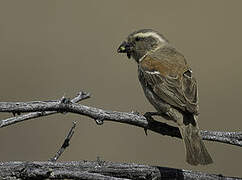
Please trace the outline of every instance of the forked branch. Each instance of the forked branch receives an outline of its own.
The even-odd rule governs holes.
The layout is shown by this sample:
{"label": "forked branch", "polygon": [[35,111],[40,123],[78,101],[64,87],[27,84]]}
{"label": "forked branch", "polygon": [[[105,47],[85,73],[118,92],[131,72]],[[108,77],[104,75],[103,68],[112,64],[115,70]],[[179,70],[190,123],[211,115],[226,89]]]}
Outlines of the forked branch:
{"label": "forked branch", "polygon": [[[75,101],[68,101],[65,97],[60,100],[52,101],[44,101],[22,102],[0,102],[0,112],[21,113],[31,112],[35,112],[35,114],[30,113],[25,115],[22,115],[0,121],[0,127],[4,127],[13,124],[29,119],[41,116],[43,116],[59,112],[60,113],[69,112],[81,115],[87,116],[95,120],[97,124],[101,124],[105,121],[110,121],[128,124],[140,127],[146,130],[150,130],[160,134],[174,137],[181,138],[180,132],[177,127],[174,127],[162,122],[156,121],[152,118],[147,118],[143,115],[133,112],[126,112],[110,111],[88,106],[83,105],[75,103]],[[242,146],[242,132],[231,132],[209,131],[205,131],[201,130],[201,134],[204,140],[214,141],[238,146]],[[78,94],[83,96],[81,99],[79,96],[79,100],[88,98],[90,94],[82,92]]]}

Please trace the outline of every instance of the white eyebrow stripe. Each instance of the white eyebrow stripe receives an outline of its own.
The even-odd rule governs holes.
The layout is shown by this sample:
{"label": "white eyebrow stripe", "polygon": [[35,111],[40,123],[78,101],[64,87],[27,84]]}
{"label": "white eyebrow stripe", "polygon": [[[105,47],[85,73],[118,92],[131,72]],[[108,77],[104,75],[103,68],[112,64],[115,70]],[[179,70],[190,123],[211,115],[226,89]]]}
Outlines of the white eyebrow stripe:
{"label": "white eyebrow stripe", "polygon": [[150,32],[142,33],[143,32],[136,34],[135,37],[137,36],[140,37],[149,37],[150,36],[160,40],[162,42],[166,42],[166,40],[161,37],[161,36],[154,32]]}
{"label": "white eyebrow stripe", "polygon": [[151,74],[160,74],[160,72],[158,71],[145,71],[146,73]]}

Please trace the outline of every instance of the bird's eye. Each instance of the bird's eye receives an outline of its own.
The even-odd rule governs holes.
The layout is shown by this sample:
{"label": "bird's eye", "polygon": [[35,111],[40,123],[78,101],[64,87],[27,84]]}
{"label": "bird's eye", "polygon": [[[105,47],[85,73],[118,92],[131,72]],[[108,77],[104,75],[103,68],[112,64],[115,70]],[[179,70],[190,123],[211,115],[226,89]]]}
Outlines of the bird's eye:
{"label": "bird's eye", "polygon": [[136,37],[135,40],[136,41],[140,41],[142,39],[140,37]]}

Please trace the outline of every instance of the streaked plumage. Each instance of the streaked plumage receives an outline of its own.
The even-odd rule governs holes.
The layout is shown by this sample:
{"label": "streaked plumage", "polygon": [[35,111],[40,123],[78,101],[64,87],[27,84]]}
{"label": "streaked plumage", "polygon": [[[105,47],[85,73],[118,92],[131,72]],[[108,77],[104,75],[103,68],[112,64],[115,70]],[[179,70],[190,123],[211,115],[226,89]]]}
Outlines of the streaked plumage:
{"label": "streaked plumage", "polygon": [[155,108],[159,112],[167,115],[169,119],[177,123],[184,141],[186,149],[186,159],[188,163],[194,165],[201,164],[203,165],[212,163],[212,159],[207,151],[201,138],[196,120],[199,113],[198,110],[198,97],[197,84],[191,69],[183,55],[170,45],[167,39],[157,32],[149,29],[143,29],[132,33],[128,36],[127,41],[125,41],[120,45],[118,52],[123,53],[127,53],[128,58],[132,57],[138,63],[138,77],[146,96],[149,101]]}
{"label": "streaked plumage", "polygon": [[[173,48],[166,48],[166,47],[157,50],[154,52],[145,56],[141,62],[139,63],[138,68],[139,80],[143,83],[149,84],[150,88],[154,91],[155,94],[169,104],[183,111],[187,111],[194,114],[198,115],[198,98],[196,81],[191,72],[191,68],[188,65],[183,55],[179,53]],[[160,73],[155,74],[149,73],[155,71]],[[168,60],[173,58],[173,61]],[[160,53],[163,55],[159,57]]]}

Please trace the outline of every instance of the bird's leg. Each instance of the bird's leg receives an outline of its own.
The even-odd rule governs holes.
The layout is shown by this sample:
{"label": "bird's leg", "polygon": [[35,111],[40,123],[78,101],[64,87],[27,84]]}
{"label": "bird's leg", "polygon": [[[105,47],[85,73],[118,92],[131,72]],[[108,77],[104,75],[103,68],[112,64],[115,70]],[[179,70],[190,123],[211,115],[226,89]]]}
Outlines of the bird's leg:
{"label": "bird's leg", "polygon": [[[160,116],[164,117],[165,113],[157,112],[146,112],[144,115],[144,116],[147,120],[148,121],[154,121],[153,117],[151,116]],[[147,128],[144,128],[145,133],[146,137],[148,135],[147,132]]]}
{"label": "bird's leg", "polygon": [[[148,120],[146,121],[154,120],[152,116],[157,115],[158,112],[146,112],[144,115],[144,117]],[[147,136],[148,135],[147,132],[147,128],[144,128],[145,135]]]}
{"label": "bird's leg", "polygon": [[161,116],[162,113],[158,112],[147,112],[143,115],[147,118],[152,118],[152,116]]}
{"label": "bird's leg", "polygon": [[[174,108],[170,108],[167,112],[147,112],[144,114],[144,118],[145,116],[148,122],[150,122],[155,121],[152,116],[158,116],[162,117],[167,120],[171,120],[174,121],[174,122],[179,124],[179,123],[178,119],[182,119],[180,118],[181,114],[179,113],[177,112],[179,111],[172,109]],[[144,128],[145,133],[147,136],[147,128]]]}
{"label": "bird's leg", "polygon": [[161,112],[147,112],[143,115],[148,119],[149,121],[149,119],[154,120],[152,116],[160,116],[167,120],[171,120],[172,119],[169,114],[170,113],[164,112],[165,113]]}

